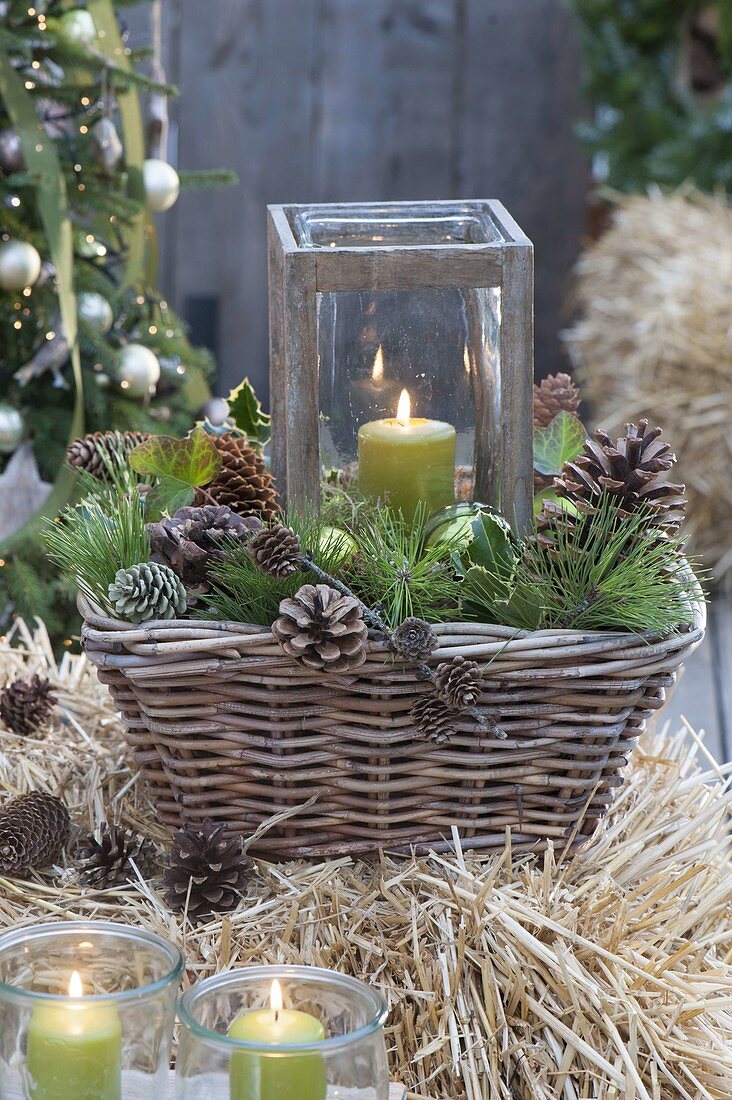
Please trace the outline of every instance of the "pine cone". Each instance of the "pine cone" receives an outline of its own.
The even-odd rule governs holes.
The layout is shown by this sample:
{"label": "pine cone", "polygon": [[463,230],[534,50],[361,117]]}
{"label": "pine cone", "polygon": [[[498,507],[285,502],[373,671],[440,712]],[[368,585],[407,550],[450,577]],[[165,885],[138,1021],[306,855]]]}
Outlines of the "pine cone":
{"label": "pine cone", "polygon": [[233,910],[238,904],[248,878],[249,862],[244,858],[242,838],[228,839],[224,836],[225,825],[206,820],[199,826],[187,826],[174,834],[175,845],[169,856],[165,877],[166,896],[170,907],[179,913],[186,908],[192,923],[201,923],[215,915]]}
{"label": "pine cone", "polygon": [[88,836],[82,844],[79,852],[82,862],[80,872],[83,878],[91,885],[102,886],[120,884],[133,878],[132,860],[143,875],[152,869],[154,857],[154,848],[148,840],[134,834],[119,826],[103,827],[98,838],[94,835]]}
{"label": "pine cone", "polygon": [[17,734],[23,736],[30,734],[44,724],[50,715],[56,700],[52,693],[49,681],[35,674],[28,679],[17,679],[6,686],[0,697],[0,716],[8,729]]}
{"label": "pine cone", "polygon": [[461,656],[455,656],[452,660],[438,665],[435,674],[435,694],[449,707],[455,710],[465,710],[475,707],[481,694],[482,678],[479,665]]}
{"label": "pine cone", "polygon": [[107,482],[111,481],[109,467],[115,468],[124,463],[131,451],[139,444],[149,438],[149,434],[138,431],[108,431],[89,434],[72,442],[67,449],[66,458],[67,464],[73,468],[85,470],[100,480]]}
{"label": "pine cone", "polygon": [[126,569],[120,569],[109,587],[109,599],[119,617],[133,623],[138,623],[153,619],[171,619],[183,615],[187,607],[186,590],[174,572],[167,566],[154,563],[141,563]]}
{"label": "pine cone", "polygon": [[222,545],[227,538],[244,540],[263,527],[257,516],[242,517],[225,506],[201,506],[180,508],[171,518],[164,517],[160,522],[149,524],[147,528],[152,552],[151,560],[157,564],[169,566],[183,583],[189,596],[203,594],[209,590],[207,575],[209,565],[226,557]]}
{"label": "pine cone", "polygon": [[15,877],[25,877],[33,870],[45,868],[58,861],[68,840],[70,831],[70,820],[67,808],[58,798],[42,792],[32,792],[14,799],[0,811],[0,874]]}
{"label": "pine cone", "polygon": [[534,384],[533,391],[534,427],[547,427],[560,412],[564,411],[575,417],[579,414],[580,391],[567,373],[559,373],[555,375],[550,375],[538,384]]}
{"label": "pine cone", "polygon": [[280,604],[280,617],[273,623],[272,632],[285,652],[305,667],[338,673],[358,667],[365,661],[368,632],[359,603],[354,597],[344,595],[325,584],[311,585],[301,586],[293,599],[283,599]]}
{"label": "pine cone", "polygon": [[449,740],[457,731],[457,724],[461,719],[460,714],[449,706],[432,691],[419,697],[412,706],[410,715],[417,728],[419,734],[423,739],[441,743]]}
{"label": "pine cone", "polygon": [[417,661],[426,661],[439,644],[438,638],[430,624],[419,618],[411,617],[404,620],[401,624],[392,634],[389,640],[390,647],[401,657],[406,660]]}
{"label": "pine cone", "polygon": [[[685,503],[683,486],[659,482],[658,475],[670,470],[676,460],[667,443],[659,441],[660,427],[647,432],[648,420],[643,419],[637,424],[626,424],[626,435],[614,441],[602,428],[595,433],[595,440],[586,440],[583,454],[573,461],[565,464],[562,475],[553,481],[558,495],[570,501],[583,513],[595,512],[601,493],[608,493],[615,497],[622,517],[646,508],[653,514],[653,525],[669,533],[675,533],[682,523]],[[555,512],[550,509],[546,513],[550,518]],[[547,525],[545,518],[539,525]]]}
{"label": "pine cone", "polygon": [[292,529],[279,524],[262,530],[251,538],[248,548],[253,561],[262,571],[278,579],[282,579],[298,572],[301,568],[302,549],[298,537]]}
{"label": "pine cone", "polygon": [[[274,480],[259,453],[248,444],[246,437],[227,432],[221,435],[210,437],[221,457],[222,464],[215,480],[206,487],[206,493],[221,505],[225,505],[242,516],[256,516],[266,521],[279,514],[279,497]],[[198,505],[203,504],[207,498],[200,490],[194,502]]]}

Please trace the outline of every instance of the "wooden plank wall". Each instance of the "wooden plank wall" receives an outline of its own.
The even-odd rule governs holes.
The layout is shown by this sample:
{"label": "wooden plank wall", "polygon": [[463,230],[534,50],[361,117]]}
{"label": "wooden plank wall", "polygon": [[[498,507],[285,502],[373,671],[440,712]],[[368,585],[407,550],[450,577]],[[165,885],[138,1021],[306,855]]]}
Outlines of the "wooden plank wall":
{"label": "wooden plank wall", "polygon": [[571,128],[579,113],[578,60],[571,20],[558,0],[165,0],[167,73],[182,86],[170,152],[185,169],[227,165],[238,172],[240,185],[225,192],[187,194],[160,222],[162,257],[161,285],[173,303],[215,343],[221,365],[220,392],[249,372],[264,392],[267,372],[266,262],[265,205],[272,202],[493,197],[503,201],[535,243],[537,276],[537,370],[542,374],[562,363],[557,338],[561,297],[583,228],[586,163]]}

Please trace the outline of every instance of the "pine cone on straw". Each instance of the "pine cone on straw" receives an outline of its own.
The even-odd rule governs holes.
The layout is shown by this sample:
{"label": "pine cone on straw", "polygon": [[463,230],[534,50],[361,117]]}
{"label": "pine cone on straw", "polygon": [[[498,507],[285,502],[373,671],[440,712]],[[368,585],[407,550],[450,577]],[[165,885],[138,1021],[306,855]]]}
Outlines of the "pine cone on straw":
{"label": "pine cone on straw", "polygon": [[460,720],[460,714],[448,705],[432,691],[420,696],[413,705],[410,712],[410,716],[416,727],[421,738],[439,743],[443,743],[449,740],[457,731],[457,724]]}
{"label": "pine cone on straw", "polygon": [[80,872],[85,881],[91,885],[100,886],[119,885],[135,876],[130,863],[134,862],[141,874],[145,875],[152,869],[154,857],[154,848],[148,840],[133,833],[120,826],[103,827],[98,837],[90,834],[83,842],[79,853],[82,861]]}
{"label": "pine cone on straw", "polygon": [[[684,486],[660,482],[658,475],[671,469],[676,460],[667,443],[660,441],[661,429],[655,428],[648,432],[648,419],[641,419],[638,424],[626,424],[626,435],[614,440],[601,428],[595,434],[595,440],[585,440],[583,455],[565,464],[562,475],[553,481],[558,495],[567,499],[582,513],[594,513],[602,493],[611,494],[617,502],[621,516],[628,516],[645,508],[653,514],[653,525],[668,533],[675,533],[681,525],[685,507]],[[550,510],[547,514],[551,524],[554,513]]]}
{"label": "pine cone on straw", "polygon": [[475,707],[480,697],[482,685],[482,678],[479,665],[475,662],[458,655],[448,662],[444,662],[438,665],[435,674],[435,694],[449,707],[455,710],[465,710]]}
{"label": "pine cone on straw", "polygon": [[154,619],[168,620],[183,615],[187,607],[186,589],[170,567],[152,562],[139,564],[117,572],[114,580],[109,587],[109,599],[119,617],[133,623],[139,623]]}
{"label": "pine cone on straw", "polygon": [[186,826],[174,834],[174,845],[169,856],[165,873],[166,898],[172,909],[180,913],[186,908],[192,924],[202,923],[215,915],[231,911],[236,907],[245,888],[250,869],[249,861],[244,858],[242,838],[227,839],[224,834],[225,825],[206,820],[199,826]]}
{"label": "pine cone on straw", "polygon": [[209,590],[207,575],[209,566],[213,563],[224,559],[225,555],[222,544],[228,539],[244,540],[263,527],[258,517],[242,517],[225,506],[206,505],[199,507],[182,507],[171,517],[148,525],[147,529],[152,552],[151,560],[157,564],[169,566],[183,583],[189,596],[203,594]]}
{"label": "pine cone on straw", "polygon": [[206,493],[198,492],[195,503],[199,505],[213,498],[218,504],[227,506],[233,511],[243,516],[256,516],[265,521],[272,519],[280,512],[279,497],[274,480],[260,454],[248,444],[246,437],[227,432],[211,438],[222,459],[222,464],[215,480],[206,487]]}
{"label": "pine cone on straw", "polygon": [[248,545],[249,554],[256,565],[264,572],[278,579],[283,579],[296,573],[301,569],[302,550],[299,539],[293,530],[285,526],[277,524],[271,527],[265,528],[253,536]]}
{"label": "pine cone on straw", "polygon": [[553,420],[560,412],[564,411],[575,417],[579,415],[580,391],[567,373],[559,373],[547,377],[533,387],[533,409],[534,427],[544,428],[549,426]]}
{"label": "pine cone on straw", "polygon": [[70,832],[70,818],[67,808],[61,800],[43,792],[32,792],[14,799],[0,811],[0,874],[15,877],[27,877],[32,870],[42,869],[58,861],[68,840]]}
{"label": "pine cone on straw", "polygon": [[85,470],[93,476],[102,481],[111,481],[109,466],[115,467],[122,464],[135,447],[149,438],[149,434],[138,431],[108,431],[89,434],[72,442],[67,449],[66,460],[70,467]]}
{"label": "pine cone on straw", "polygon": [[308,668],[338,673],[358,667],[365,661],[368,630],[362,616],[361,606],[355,597],[344,595],[325,584],[303,585],[292,599],[283,599],[280,604],[280,617],[273,623],[272,631],[285,653]]}
{"label": "pine cone on straw", "polygon": [[429,623],[417,617],[409,617],[403,621],[397,629],[390,635],[389,646],[403,659],[413,661],[426,661],[438,646],[439,640]]}
{"label": "pine cone on straw", "polygon": [[0,716],[9,730],[21,736],[30,735],[48,720],[56,700],[51,691],[50,681],[35,674],[27,679],[17,679],[8,684],[0,695]]}

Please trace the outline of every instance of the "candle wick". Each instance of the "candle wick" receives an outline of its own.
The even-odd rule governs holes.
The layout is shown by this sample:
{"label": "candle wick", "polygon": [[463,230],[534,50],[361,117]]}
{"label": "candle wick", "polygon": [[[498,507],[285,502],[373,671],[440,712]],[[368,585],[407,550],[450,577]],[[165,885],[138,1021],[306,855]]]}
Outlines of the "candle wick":
{"label": "candle wick", "polygon": [[279,1019],[279,1009],[275,1009],[275,1022],[277,1023]]}

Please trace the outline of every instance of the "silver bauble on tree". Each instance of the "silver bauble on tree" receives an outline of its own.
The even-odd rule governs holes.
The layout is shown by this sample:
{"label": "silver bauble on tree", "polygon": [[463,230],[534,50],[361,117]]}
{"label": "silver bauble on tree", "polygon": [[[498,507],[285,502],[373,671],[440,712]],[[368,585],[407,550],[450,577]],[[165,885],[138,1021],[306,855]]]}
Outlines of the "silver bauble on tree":
{"label": "silver bauble on tree", "polygon": [[92,157],[106,175],[113,175],[123,156],[123,145],[112,118],[102,117],[95,122],[91,129],[91,139]]}
{"label": "silver bauble on tree", "polygon": [[160,379],[160,364],[154,353],[144,345],[131,343],[122,348],[120,359],[119,375],[123,389],[129,396],[140,397],[148,395]]}
{"label": "silver bauble on tree", "polygon": [[97,33],[93,18],[88,10],[81,8],[77,8],[66,12],[61,16],[58,22],[58,28],[60,36],[70,41],[80,44],[90,44],[96,37]]}
{"label": "silver bauble on tree", "polygon": [[0,402],[0,453],[7,454],[12,454],[20,444],[25,433],[25,425],[23,416],[17,408],[5,402]]}
{"label": "silver bauble on tree", "polygon": [[20,139],[16,131],[11,128],[0,129],[0,171],[5,174],[21,171],[25,169],[25,162],[22,152]]}
{"label": "silver bauble on tree", "polygon": [[180,180],[177,172],[168,162],[155,158],[148,158],[143,165],[143,177],[146,200],[148,208],[154,212],[162,212],[171,208],[177,200],[180,189]]}
{"label": "silver bauble on tree", "polygon": [[212,426],[217,427],[222,426],[229,416],[230,412],[228,403],[224,398],[212,396],[201,409],[201,414],[209,421]]}
{"label": "silver bauble on tree", "polygon": [[78,315],[83,322],[101,334],[106,334],[112,326],[114,317],[111,305],[101,294],[94,292],[84,292],[78,296]]}
{"label": "silver bauble on tree", "polygon": [[41,272],[42,259],[35,247],[29,243],[21,240],[12,239],[0,244],[0,288],[7,291],[21,290],[36,283]]}

